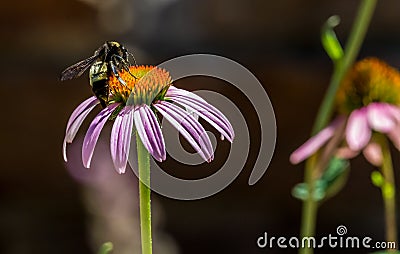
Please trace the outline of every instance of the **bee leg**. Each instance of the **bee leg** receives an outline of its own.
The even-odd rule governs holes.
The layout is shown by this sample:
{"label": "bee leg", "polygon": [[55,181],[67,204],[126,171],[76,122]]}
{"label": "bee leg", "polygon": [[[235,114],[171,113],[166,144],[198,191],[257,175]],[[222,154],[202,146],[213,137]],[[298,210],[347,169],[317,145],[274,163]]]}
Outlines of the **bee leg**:
{"label": "bee leg", "polygon": [[[114,73],[115,67],[114,62],[118,64],[121,64],[125,71],[127,71],[130,75],[136,79],[139,79],[131,73],[127,65],[128,65],[124,59],[121,56],[117,55],[113,55],[112,58],[111,64],[114,68],[113,71]],[[134,89],[133,87],[131,91],[134,95],[135,94]],[[116,75],[116,76],[120,81],[119,75]]]}
{"label": "bee leg", "polygon": [[112,57],[114,62],[121,64],[125,71],[127,71],[130,75],[136,79],[139,79],[131,73],[128,66],[130,65],[129,62],[128,60],[128,62],[120,56],[118,55],[113,55]]}
{"label": "bee leg", "polygon": [[135,75],[132,74],[129,69],[127,71],[133,78],[138,79]]}
{"label": "bee leg", "polygon": [[[137,66],[137,64],[136,60],[134,56],[131,52],[128,52],[129,56],[131,56],[132,57],[134,61],[134,65]],[[128,61],[129,63],[129,60]]]}
{"label": "bee leg", "polygon": [[131,73],[129,69],[127,70],[128,72],[133,78],[138,79],[136,76]]}
{"label": "bee leg", "polygon": [[124,80],[120,77],[117,69],[114,63],[112,62],[114,61],[110,61],[110,63],[111,69],[116,78],[120,81],[119,82],[125,86],[127,86],[127,85]]}
{"label": "bee leg", "polygon": [[107,105],[105,100],[101,99],[99,99],[100,103],[103,109],[104,108],[107,106]]}

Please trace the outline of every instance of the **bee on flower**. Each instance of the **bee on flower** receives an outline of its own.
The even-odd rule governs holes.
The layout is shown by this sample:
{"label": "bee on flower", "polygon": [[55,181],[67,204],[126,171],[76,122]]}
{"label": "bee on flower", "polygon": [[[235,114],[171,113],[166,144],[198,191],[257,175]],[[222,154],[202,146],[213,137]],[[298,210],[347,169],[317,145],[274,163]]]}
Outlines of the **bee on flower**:
{"label": "bee on flower", "polygon": [[[109,89],[109,96],[106,107],[97,115],[91,123],[85,136],[82,149],[82,158],[84,166],[89,169],[95,146],[101,131],[107,120],[113,120],[110,145],[112,159],[116,170],[120,173],[125,172],[133,131],[136,130],[144,146],[155,160],[162,162],[166,159],[166,153],[165,144],[157,113],[161,114],[165,119],[171,123],[207,163],[213,160],[213,151],[211,142],[204,128],[190,113],[194,113],[206,121],[222,134],[220,135],[232,143],[234,136],[234,131],[228,119],[217,109],[195,94],[185,90],[174,87],[169,73],[163,69],[151,66],[130,66],[129,71],[121,70],[118,78],[114,75],[110,76],[108,81]],[[67,161],[66,150],[66,144],[72,142],[82,123],[88,115],[100,102],[96,97],[92,96],[80,104],[73,112],[68,121],[63,146],[64,161]],[[126,84],[121,84],[119,78],[124,80]]]}

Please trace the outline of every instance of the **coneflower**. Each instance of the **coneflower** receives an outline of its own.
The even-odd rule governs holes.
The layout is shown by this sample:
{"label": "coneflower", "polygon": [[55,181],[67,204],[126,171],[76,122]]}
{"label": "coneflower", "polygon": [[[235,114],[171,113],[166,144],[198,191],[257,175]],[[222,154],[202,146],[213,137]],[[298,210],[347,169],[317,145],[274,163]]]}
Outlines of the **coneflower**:
{"label": "coneflower", "polygon": [[[166,159],[165,143],[157,116],[157,111],[178,130],[181,134],[193,147],[205,161],[210,162],[213,158],[213,151],[210,140],[201,124],[191,115],[185,109],[195,113],[217,129],[228,141],[232,142],[234,135],[233,129],[227,118],[217,109],[195,94],[172,86],[172,80],[168,72],[160,68],[149,66],[131,66],[130,71],[135,77],[123,70],[120,75],[127,85],[122,85],[113,75],[109,80],[110,91],[108,104],[94,119],[90,125],[85,137],[82,150],[82,158],[84,166],[89,168],[96,143],[103,127],[108,120],[114,120],[110,145],[112,158],[116,171],[124,174],[129,152],[132,132],[135,127],[143,144],[156,161],[162,161]],[[94,96],[87,99],[76,108],[70,117],[67,125],[63,148],[64,161],[67,161],[66,150],[66,144],[72,142],[80,126],[90,112],[100,102]]]}

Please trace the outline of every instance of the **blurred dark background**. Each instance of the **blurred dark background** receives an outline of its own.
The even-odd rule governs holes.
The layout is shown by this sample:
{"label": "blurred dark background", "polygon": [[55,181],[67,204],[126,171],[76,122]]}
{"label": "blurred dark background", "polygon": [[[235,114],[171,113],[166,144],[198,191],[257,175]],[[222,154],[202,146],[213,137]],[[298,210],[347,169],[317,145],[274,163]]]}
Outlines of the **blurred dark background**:
{"label": "blurred dark background", "polygon": [[[115,253],[124,253],[123,246],[138,247],[137,202],[137,181],[131,172],[119,176],[111,167],[105,168],[107,177],[98,176],[109,160],[108,145],[97,147],[93,166],[90,170],[82,169],[79,151],[89,120],[85,122],[74,144],[68,146],[69,162],[64,164],[61,151],[66,122],[73,109],[91,93],[86,73],[79,79],[63,83],[58,80],[63,68],[89,56],[106,40],[119,40],[135,55],[138,64],[157,64],[177,56],[192,53],[210,53],[224,56],[239,62],[255,74],[264,86],[273,104],[276,116],[278,133],[275,154],[266,174],[255,186],[248,186],[247,182],[257,155],[259,145],[257,119],[250,102],[242,99],[236,90],[219,91],[232,99],[243,110],[251,130],[251,148],[248,162],[239,177],[225,190],[210,198],[194,201],[176,201],[153,193],[156,253],[295,253],[295,250],[258,249],[255,240],[265,232],[277,236],[295,236],[299,234],[301,202],[291,196],[291,187],[302,181],[304,165],[292,166],[288,161],[290,153],[308,138],[315,115],[329,81],[332,67],[320,44],[320,27],[330,15],[339,14],[343,20],[337,31],[342,43],[347,38],[359,1],[340,0],[336,1],[298,0],[264,1],[214,0],[80,0],[2,1],[0,19],[2,38],[0,42],[1,95],[3,108],[0,136],[0,253],[10,254],[31,253],[94,253],[101,243],[110,240],[115,244]],[[383,212],[380,191],[369,182],[372,169],[362,157],[353,161],[348,183],[338,195],[323,204],[318,215],[317,230],[321,236],[336,232],[337,225],[345,224],[352,235],[370,236],[377,240],[384,240]],[[376,55],[396,67],[400,67],[400,1],[386,0],[379,3],[360,56]],[[179,86],[189,90],[203,89],[218,90],[218,80],[194,78],[179,82]],[[191,171],[176,170],[183,177],[203,176],[224,159],[224,155],[206,167],[195,168]],[[366,250],[337,250],[321,249],[315,253],[367,253]],[[85,172],[83,177],[70,174],[68,168]],[[398,151],[394,154],[395,168],[400,168]],[[105,145],[110,132],[109,128],[102,132]],[[223,145],[219,154],[230,148]],[[119,237],[128,237],[123,244]],[[131,202],[118,201],[122,197]]]}

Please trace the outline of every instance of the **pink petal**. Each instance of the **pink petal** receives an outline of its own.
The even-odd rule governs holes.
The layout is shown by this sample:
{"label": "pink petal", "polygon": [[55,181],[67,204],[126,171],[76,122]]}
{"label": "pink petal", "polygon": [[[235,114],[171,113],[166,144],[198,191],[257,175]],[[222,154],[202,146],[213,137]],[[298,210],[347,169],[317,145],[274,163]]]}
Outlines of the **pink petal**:
{"label": "pink petal", "polygon": [[346,140],[349,147],[353,150],[358,151],[365,147],[369,141],[371,137],[371,130],[368,124],[367,115],[367,108],[360,108],[362,109],[354,110],[350,115],[346,128]]}
{"label": "pink petal", "polygon": [[383,158],[382,151],[380,145],[374,142],[370,142],[363,151],[363,153],[366,159],[373,165],[379,167],[382,165]]}
{"label": "pink petal", "polygon": [[346,146],[347,147],[342,147],[337,149],[336,155],[338,158],[345,159],[351,159],[355,157],[359,154],[359,151],[355,151]]}
{"label": "pink petal", "polygon": [[372,103],[367,106],[367,112],[368,122],[371,128],[376,131],[384,133],[386,133],[393,129],[396,124],[396,121],[393,115],[391,110],[388,106],[388,104],[382,103]]}
{"label": "pink petal", "polygon": [[98,99],[94,96],[92,96],[84,101],[75,109],[71,115],[67,124],[67,129],[69,129],[73,123],[79,116],[80,115],[89,108],[93,106],[93,102],[95,105],[99,104],[99,103]]}
{"label": "pink petal", "polygon": [[400,123],[400,108],[397,106],[389,104],[386,104],[387,109],[398,124]]}
{"label": "pink petal", "polygon": [[110,146],[111,154],[115,169],[116,169],[119,174],[125,173],[129,152],[132,132],[133,126],[133,109],[130,107],[124,107],[119,113],[115,120],[112,130],[111,135]]}
{"label": "pink petal", "polygon": [[166,120],[170,122],[193,147],[205,161],[210,162],[214,158],[212,145],[210,140],[206,132],[200,123],[194,119],[195,118],[179,107],[169,102],[161,101],[153,105],[163,116]]}
{"label": "pink petal", "polygon": [[[210,104],[203,100],[198,100],[189,96],[171,96],[172,100],[183,106],[187,109],[189,113],[192,112],[201,117],[220,132],[222,136],[226,137],[232,143],[234,136],[234,132],[232,127],[230,123],[226,118],[220,111]],[[195,95],[195,94],[187,92],[190,94]]]}
{"label": "pink petal", "polygon": [[114,110],[119,104],[120,103],[115,103],[108,106],[101,111],[95,118],[92,122],[85,136],[82,149],[82,157],[83,163],[86,168],[89,168],[93,154],[94,150],[96,144],[101,131],[104,125]]}
{"label": "pink petal", "polygon": [[63,157],[65,162],[67,161],[66,148],[66,144],[70,142],[71,144],[84,120],[91,111],[99,102],[95,96],[89,98],[83,102],[74,110],[69,119],[67,125],[65,137],[63,143]]}
{"label": "pink petal", "polygon": [[143,105],[135,109],[134,116],[135,125],[138,133],[142,142],[145,147],[154,158],[160,162],[166,160],[166,155],[165,144],[159,123],[155,114],[148,105],[144,104]]}
{"label": "pink petal", "polygon": [[217,109],[211,105],[206,101],[202,98],[196,94],[188,91],[171,86],[168,90],[166,94],[166,98],[167,96],[173,100],[176,98],[180,98],[182,99],[189,100],[200,105],[204,105],[208,106],[206,110],[213,114],[215,114],[230,130],[233,139],[234,133],[233,129],[228,119]]}
{"label": "pink petal", "polygon": [[339,126],[346,120],[342,117],[337,117],[332,123],[322,130],[319,133],[312,137],[308,140],[301,146],[292,153],[290,157],[290,162],[293,164],[297,164],[301,162],[313,154],[331,138],[334,134],[334,133],[338,126]]}

